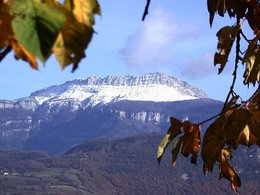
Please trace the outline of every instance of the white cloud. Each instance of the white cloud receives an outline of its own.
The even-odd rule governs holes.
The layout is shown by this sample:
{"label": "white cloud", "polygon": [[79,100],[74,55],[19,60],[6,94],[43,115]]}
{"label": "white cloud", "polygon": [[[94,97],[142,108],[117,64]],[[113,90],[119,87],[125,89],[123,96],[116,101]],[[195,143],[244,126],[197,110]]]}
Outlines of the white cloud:
{"label": "white cloud", "polygon": [[174,46],[176,46],[180,43],[188,40],[186,39],[191,39],[197,36],[197,31],[194,26],[180,23],[179,24],[172,14],[167,12],[163,8],[159,7],[154,10],[150,11],[151,15],[149,15],[141,28],[137,31],[128,37],[126,45],[120,52],[125,63],[129,66],[136,68],[156,67],[166,65],[173,64],[169,62],[174,59]]}
{"label": "white cloud", "polygon": [[209,52],[201,55],[196,58],[194,57],[187,60],[183,63],[181,70],[181,74],[191,79],[197,79],[202,78],[209,75],[215,72],[217,75],[218,68],[213,66],[213,58],[214,54]]}

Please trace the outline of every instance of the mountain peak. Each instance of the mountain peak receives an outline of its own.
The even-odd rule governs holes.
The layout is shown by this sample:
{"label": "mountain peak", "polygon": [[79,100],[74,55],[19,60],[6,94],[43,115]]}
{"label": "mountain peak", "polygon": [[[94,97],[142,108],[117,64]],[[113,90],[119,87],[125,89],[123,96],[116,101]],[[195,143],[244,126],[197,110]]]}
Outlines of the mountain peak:
{"label": "mountain peak", "polygon": [[102,78],[96,76],[92,76],[87,78],[82,78],[71,81],[68,81],[62,84],[54,85],[32,93],[29,97],[34,97],[39,104],[47,101],[51,101],[56,104],[62,101],[76,101],[77,103],[88,100],[87,106],[88,105],[94,106],[100,103],[105,103],[114,102],[122,100],[143,101],[152,101],[159,102],[184,100],[206,98],[207,96],[205,92],[188,84],[187,82],[179,80],[172,76],[158,72],[150,73],[139,76],[121,75],[123,76],[109,76]]}

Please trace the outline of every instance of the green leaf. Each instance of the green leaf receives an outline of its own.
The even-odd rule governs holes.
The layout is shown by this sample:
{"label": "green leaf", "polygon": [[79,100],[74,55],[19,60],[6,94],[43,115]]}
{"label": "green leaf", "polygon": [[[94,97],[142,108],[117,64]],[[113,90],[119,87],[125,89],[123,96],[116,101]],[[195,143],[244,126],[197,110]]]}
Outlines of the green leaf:
{"label": "green leaf", "polygon": [[161,140],[157,150],[157,160],[159,165],[160,163],[160,162],[164,153],[165,150],[168,145],[171,141],[170,138],[170,134],[167,133]]}
{"label": "green leaf", "polygon": [[173,146],[172,153],[172,165],[175,166],[176,164],[177,157],[181,147],[181,145],[183,142],[183,136],[182,136],[178,138],[177,139],[174,144]]}
{"label": "green leaf", "polygon": [[13,30],[19,43],[27,50],[31,53],[39,58],[43,63],[47,60],[51,53],[51,50],[57,38],[57,37],[64,25],[66,20],[64,13],[56,6],[53,4],[44,3],[40,0],[22,0],[24,1],[16,0],[11,0],[11,12],[13,16],[12,25]]}

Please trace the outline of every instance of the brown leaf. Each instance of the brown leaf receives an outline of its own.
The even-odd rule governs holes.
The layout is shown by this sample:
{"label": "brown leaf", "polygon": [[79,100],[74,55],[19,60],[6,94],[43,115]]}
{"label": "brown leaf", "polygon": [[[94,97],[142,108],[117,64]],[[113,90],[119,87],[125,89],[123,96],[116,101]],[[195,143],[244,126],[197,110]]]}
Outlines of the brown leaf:
{"label": "brown leaf", "polygon": [[234,96],[234,98],[233,96],[229,102],[228,102],[223,110],[226,111],[230,110],[231,108],[235,106],[236,103],[239,98],[239,96]]}
{"label": "brown leaf", "polygon": [[258,145],[260,145],[260,109],[255,110],[251,111],[252,115],[252,116],[251,120],[250,120],[248,125],[250,130],[250,133],[253,134],[252,139],[253,141],[255,138],[255,143]]}
{"label": "brown leaf", "polygon": [[227,10],[229,17],[235,17],[236,13],[236,9],[233,8],[236,7],[238,3],[237,0],[227,0],[229,1],[225,1],[226,10]]}
{"label": "brown leaf", "polygon": [[219,69],[219,74],[222,72],[228,60],[229,54],[233,45],[233,43],[241,27],[241,24],[239,24],[235,26],[226,26],[220,29],[217,34],[218,39],[218,43],[217,48],[219,51],[219,52],[215,54],[214,59],[214,65],[220,64],[221,65]]}
{"label": "brown leaf", "polygon": [[253,51],[249,50],[246,54],[243,60],[246,64],[246,67],[244,75],[244,84],[248,84],[251,83],[254,85],[260,82],[260,47],[258,46],[259,47],[255,47]]}
{"label": "brown leaf", "polygon": [[215,122],[210,125],[206,131],[206,132],[203,138],[202,149],[202,153],[201,153],[203,161],[204,161],[203,169],[205,174],[209,171],[211,171],[212,173],[214,163],[216,162],[221,152],[225,145],[224,137],[223,134],[222,123],[224,120],[220,118],[218,118]]}
{"label": "brown leaf", "polygon": [[210,25],[211,27],[214,19],[214,17],[215,13],[217,9],[217,6],[218,0],[207,0],[207,5],[208,11],[210,15],[209,20]]}
{"label": "brown leaf", "polygon": [[236,149],[239,143],[240,143],[240,139],[241,135],[249,122],[250,121],[252,116],[250,112],[248,110],[244,109],[237,109],[239,110],[235,110],[227,117],[226,122],[224,126],[224,136],[227,144],[235,149]]}
{"label": "brown leaf", "polygon": [[1,30],[0,37],[0,50],[1,50],[6,47],[10,45],[11,43],[15,38],[11,25],[11,22],[12,18],[10,14],[9,13],[10,8],[8,4],[1,2],[0,3],[0,32]]}
{"label": "brown leaf", "polygon": [[191,161],[191,163],[196,164],[197,158],[198,153],[200,149],[200,136],[201,126],[196,124],[193,124],[188,121],[185,121],[183,124],[184,132],[183,143],[181,152],[183,156],[187,157],[188,156],[191,154],[192,154]]}
{"label": "brown leaf", "polygon": [[220,162],[219,171],[220,171],[219,174],[219,179],[223,178],[223,177],[230,181],[231,185],[233,191],[237,192],[237,187],[240,187],[241,185],[241,181],[239,177],[233,168],[229,163],[227,160],[222,161],[224,162]]}
{"label": "brown leaf", "polygon": [[219,0],[218,3],[218,9],[217,7],[218,11],[218,14],[223,17],[226,10],[225,3],[226,0]]}
{"label": "brown leaf", "polygon": [[247,19],[249,24],[251,28],[255,33],[256,34],[258,34],[260,29],[260,22],[259,18],[260,12],[259,2],[257,1],[256,1],[250,0],[252,1],[247,1],[249,2],[249,6],[247,7],[248,9],[248,13],[246,15],[246,19]]}

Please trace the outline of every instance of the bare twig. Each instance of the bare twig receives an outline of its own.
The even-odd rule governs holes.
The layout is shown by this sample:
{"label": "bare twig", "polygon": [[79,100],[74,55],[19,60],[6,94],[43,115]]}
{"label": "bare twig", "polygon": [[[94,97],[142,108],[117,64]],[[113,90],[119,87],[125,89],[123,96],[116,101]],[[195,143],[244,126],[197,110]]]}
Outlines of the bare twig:
{"label": "bare twig", "polygon": [[147,0],[147,1],[143,15],[142,20],[143,22],[145,19],[145,18],[148,14],[149,7],[150,3],[151,0]]}
{"label": "bare twig", "polygon": [[[239,31],[236,38],[236,51],[235,66],[233,74],[233,78],[232,83],[230,87],[230,89],[225,101],[224,105],[222,109],[222,111],[224,110],[230,98],[230,96],[234,94],[234,88],[237,76],[238,64],[241,58],[239,54],[240,54],[240,44],[241,36],[240,38],[241,32],[241,30],[239,30]],[[239,24],[240,20],[241,19],[237,18],[237,24]]]}

